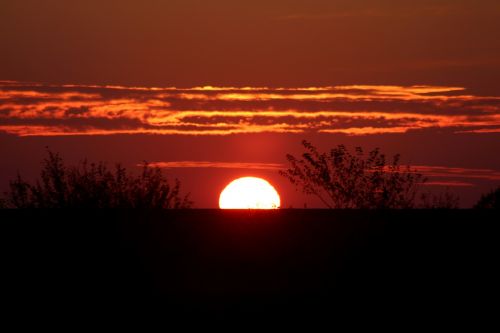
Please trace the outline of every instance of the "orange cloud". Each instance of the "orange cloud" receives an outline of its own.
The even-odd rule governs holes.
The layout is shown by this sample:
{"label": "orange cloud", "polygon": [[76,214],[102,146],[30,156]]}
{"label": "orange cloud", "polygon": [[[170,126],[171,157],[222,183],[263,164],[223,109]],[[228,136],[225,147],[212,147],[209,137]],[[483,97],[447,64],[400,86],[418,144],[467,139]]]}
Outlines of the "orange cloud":
{"label": "orange cloud", "polygon": [[433,166],[417,165],[413,166],[417,171],[429,177],[461,178],[490,180],[499,181],[500,179],[500,171],[496,170],[488,169],[481,169],[465,168],[455,167]]}
{"label": "orange cloud", "polygon": [[430,186],[435,186],[454,187],[470,187],[474,186],[474,184],[466,182],[452,181],[429,181],[431,182],[427,182],[423,185]]}
{"label": "orange cloud", "polygon": [[[500,171],[496,170],[440,166],[418,165],[413,165],[409,167],[429,179],[422,185],[429,186],[440,186],[467,187],[474,186],[474,181],[481,180],[496,181],[500,181]],[[287,167],[281,163],[265,163],[233,162],[207,161],[162,161],[150,163],[150,166],[164,168],[212,168],[235,169],[281,170]]]}
{"label": "orange cloud", "polygon": [[89,85],[48,85],[0,81],[0,131],[21,136],[134,134],[185,135],[223,135],[249,133],[303,133],[307,132],[328,133],[339,133],[349,135],[371,135],[446,128],[457,133],[487,134],[500,132],[500,96],[478,96],[463,94],[464,88],[420,85],[410,86],[381,86],[365,85],[283,88],[255,87],[216,87],[208,86],[183,89],[177,88],[105,86]]}
{"label": "orange cloud", "polygon": [[283,168],[283,165],[278,163],[255,163],[233,162],[222,162],[200,161],[174,161],[170,162],[154,162],[149,164],[154,167],[167,168],[219,168],[242,169],[248,169],[271,170],[279,170]]}

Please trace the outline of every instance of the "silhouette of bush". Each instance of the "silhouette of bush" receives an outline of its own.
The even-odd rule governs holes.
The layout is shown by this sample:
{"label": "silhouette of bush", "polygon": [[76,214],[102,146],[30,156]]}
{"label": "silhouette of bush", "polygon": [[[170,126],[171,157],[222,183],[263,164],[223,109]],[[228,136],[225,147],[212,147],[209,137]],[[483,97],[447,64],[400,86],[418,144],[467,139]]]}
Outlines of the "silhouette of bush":
{"label": "silhouette of bush", "polygon": [[27,182],[18,174],[16,178],[10,182],[10,189],[6,194],[4,201],[5,207],[16,208],[189,208],[193,204],[189,199],[189,194],[181,197],[180,190],[180,182],[176,179],[173,185],[168,182],[159,168],[152,168],[145,162],[141,172],[137,177],[129,173],[118,163],[113,170],[109,170],[103,162],[89,164],[86,160],[73,167],[65,166],[59,154],[48,151],[48,157],[44,159],[39,179],[33,185]]}
{"label": "silhouette of bush", "polygon": [[446,189],[446,191],[442,193],[436,194],[432,194],[428,192],[421,194],[420,199],[421,200],[418,206],[419,208],[428,209],[458,209],[460,202],[460,197]]}
{"label": "silhouette of bush", "polygon": [[500,187],[496,188],[498,189],[493,190],[486,194],[483,194],[479,200],[475,205],[474,208],[479,209],[500,209]]}
{"label": "silhouette of bush", "polygon": [[307,151],[302,154],[302,158],[297,158],[289,154],[286,155],[291,167],[279,173],[305,193],[317,196],[328,208],[352,208],[371,209],[394,208],[414,208],[419,184],[426,181],[423,176],[408,166],[403,168],[399,165],[400,155],[395,155],[390,163],[386,160],[385,155],[380,153],[379,149],[375,149],[365,155],[361,147],[356,147],[354,153],[349,152],[344,145],[339,145],[325,153],[320,152],[309,142],[305,140],[301,142]]}

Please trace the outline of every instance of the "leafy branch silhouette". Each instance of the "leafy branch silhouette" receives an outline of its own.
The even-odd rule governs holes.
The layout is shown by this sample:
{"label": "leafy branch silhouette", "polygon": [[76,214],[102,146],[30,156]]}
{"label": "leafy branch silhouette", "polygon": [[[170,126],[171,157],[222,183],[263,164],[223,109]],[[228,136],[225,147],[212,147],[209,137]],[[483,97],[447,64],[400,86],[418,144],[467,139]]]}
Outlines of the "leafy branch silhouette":
{"label": "leafy branch silhouette", "polygon": [[307,151],[299,158],[287,153],[286,157],[291,166],[287,169],[278,172],[304,193],[316,196],[328,208],[358,208],[362,209],[405,208],[414,208],[419,185],[426,181],[423,175],[408,166],[404,167],[400,166],[400,154],[396,154],[389,162],[377,147],[366,155],[361,147],[356,147],[353,154],[343,145],[339,145],[327,152],[321,152],[310,142],[303,140],[302,144]]}
{"label": "leafy branch silhouette", "polygon": [[188,195],[181,195],[180,186],[180,181],[176,179],[172,185],[166,178],[158,167],[150,167],[145,161],[142,166],[142,172],[137,176],[130,173],[120,164],[116,164],[114,170],[110,170],[104,162],[90,163],[85,159],[76,166],[66,166],[59,154],[48,150],[48,157],[44,159],[39,179],[33,184],[26,181],[18,174],[16,178],[10,182],[10,188],[3,201],[3,206],[11,208],[162,208],[189,208],[193,205]]}
{"label": "leafy branch silhouette", "polygon": [[500,209],[500,186],[495,189],[487,193],[482,195],[481,197],[475,205],[474,208],[479,209]]}

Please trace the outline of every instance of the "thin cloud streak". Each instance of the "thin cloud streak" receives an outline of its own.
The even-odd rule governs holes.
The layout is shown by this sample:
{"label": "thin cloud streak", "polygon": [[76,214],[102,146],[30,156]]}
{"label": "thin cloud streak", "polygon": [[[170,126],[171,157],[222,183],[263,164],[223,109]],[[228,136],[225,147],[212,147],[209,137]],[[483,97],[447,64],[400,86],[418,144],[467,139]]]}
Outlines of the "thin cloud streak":
{"label": "thin cloud streak", "polygon": [[462,168],[456,167],[434,166],[417,165],[413,167],[419,172],[429,177],[445,177],[458,178],[479,179],[496,181],[500,181],[500,171],[496,170],[488,169],[484,169]]}
{"label": "thin cloud streak", "polygon": [[423,185],[428,186],[433,186],[452,187],[472,187],[475,185],[474,184],[466,182],[452,181],[429,181],[431,182],[427,182]]}
{"label": "thin cloud streak", "polygon": [[[430,179],[423,185],[430,186],[474,186],[473,181],[481,180],[500,181],[500,171],[491,169],[481,169],[440,166],[418,165],[411,165],[410,168]],[[275,171],[285,169],[287,165],[280,163],[241,162],[202,161],[160,161],[149,163],[150,166],[162,168],[211,168],[234,169],[254,169]],[[469,182],[455,179],[468,179]],[[136,164],[140,166],[143,164]]]}
{"label": "thin cloud streak", "polygon": [[258,163],[236,162],[222,162],[200,161],[172,161],[170,162],[154,162],[149,164],[150,166],[162,168],[212,168],[235,169],[246,169],[269,170],[281,170],[283,167],[283,165],[278,163]]}
{"label": "thin cloud streak", "polygon": [[[398,134],[426,129],[449,129],[455,133],[486,134],[500,132],[500,96],[477,96],[464,94],[464,87],[429,86],[425,85],[406,86],[385,86],[363,85],[291,88],[245,87],[214,87],[174,88],[79,85],[47,85],[6,81],[0,81],[0,131],[20,136],[101,135],[125,134],[192,135],[225,135],[249,133],[339,133],[350,135]],[[109,120],[104,128],[102,119]],[[78,126],[78,120],[82,120],[82,124]]]}

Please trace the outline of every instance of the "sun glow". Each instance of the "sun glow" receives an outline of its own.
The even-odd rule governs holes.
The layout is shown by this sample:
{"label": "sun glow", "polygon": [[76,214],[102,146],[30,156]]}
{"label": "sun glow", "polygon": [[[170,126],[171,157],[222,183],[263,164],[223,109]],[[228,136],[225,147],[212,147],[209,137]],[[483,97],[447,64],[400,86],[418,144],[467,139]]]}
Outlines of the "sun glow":
{"label": "sun glow", "polygon": [[253,177],[244,177],[235,180],[228,184],[220,194],[219,205],[221,209],[276,209],[280,207],[280,198],[277,192],[271,184],[264,179]]}

